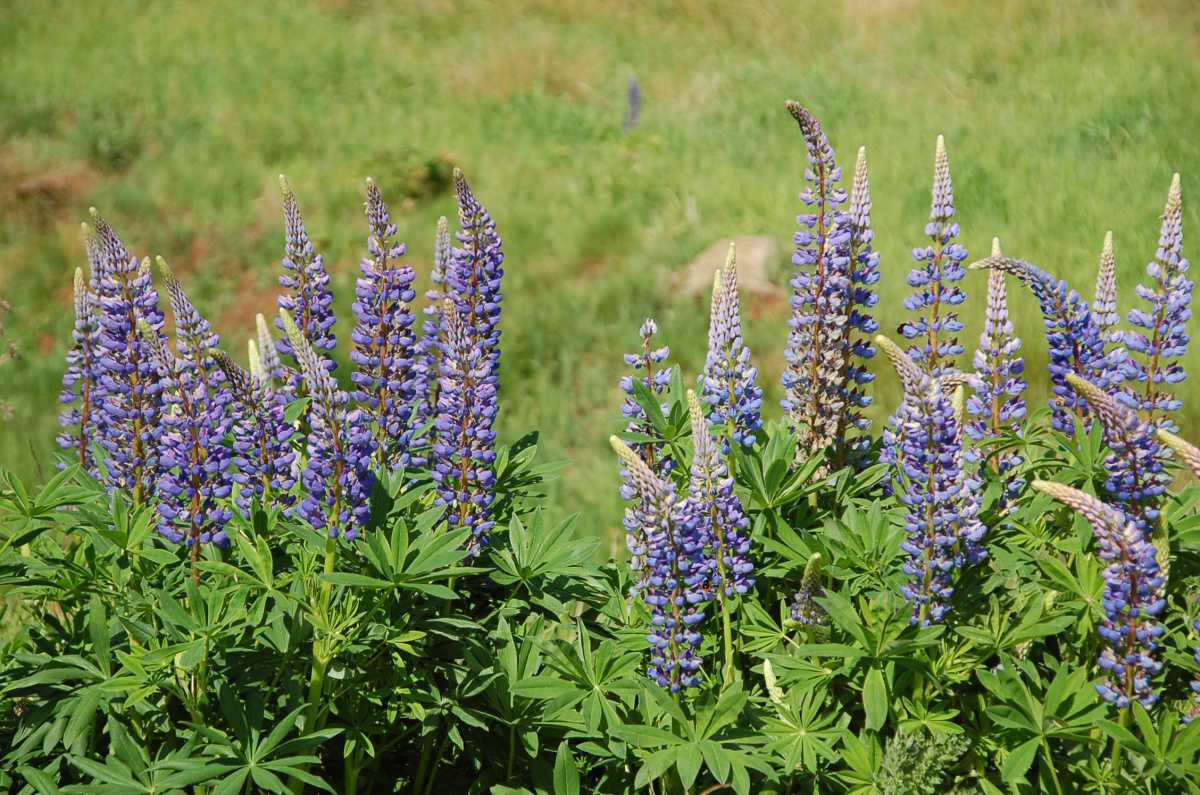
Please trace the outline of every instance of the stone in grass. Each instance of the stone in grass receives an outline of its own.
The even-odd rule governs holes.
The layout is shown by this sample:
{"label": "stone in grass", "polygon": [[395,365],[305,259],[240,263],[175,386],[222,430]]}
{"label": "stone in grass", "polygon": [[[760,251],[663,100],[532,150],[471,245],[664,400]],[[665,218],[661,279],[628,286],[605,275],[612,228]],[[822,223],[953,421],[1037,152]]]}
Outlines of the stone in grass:
{"label": "stone in grass", "polygon": [[782,268],[778,244],[773,237],[766,235],[741,235],[716,240],[675,275],[669,284],[673,300],[689,300],[698,297],[706,302],[711,294],[714,272],[724,266],[730,242],[735,244],[738,276],[743,311],[752,316],[771,313],[787,304],[786,277],[781,275]]}

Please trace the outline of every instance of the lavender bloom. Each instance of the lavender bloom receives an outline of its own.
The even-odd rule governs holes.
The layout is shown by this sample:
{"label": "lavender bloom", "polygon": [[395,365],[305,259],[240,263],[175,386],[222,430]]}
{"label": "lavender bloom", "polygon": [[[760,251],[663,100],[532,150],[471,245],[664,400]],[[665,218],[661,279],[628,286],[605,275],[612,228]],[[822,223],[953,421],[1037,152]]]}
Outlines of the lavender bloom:
{"label": "lavender bloom", "polygon": [[234,467],[233,481],[241,486],[236,503],[244,511],[249,511],[252,498],[291,504],[289,493],[296,482],[292,471],[297,457],[290,444],[294,430],[285,418],[287,400],[283,393],[275,389],[254,342],[249,341],[250,369],[249,374],[222,352],[215,353],[216,362],[224,374],[235,399],[232,409],[233,431],[232,460]]}
{"label": "lavender bloom", "polygon": [[972,269],[987,268],[1011,273],[1030,289],[1038,301],[1044,320],[1049,351],[1049,372],[1051,377],[1053,397],[1050,403],[1053,410],[1051,423],[1054,428],[1069,435],[1074,432],[1076,418],[1085,419],[1089,416],[1086,402],[1068,386],[1066,376],[1070,373],[1078,373],[1107,391],[1113,389],[1119,376],[1117,366],[1126,353],[1121,349],[1107,350],[1101,330],[1087,303],[1064,281],[1056,278],[1029,262],[1002,256],[992,256],[969,265]]}
{"label": "lavender bloom", "polygon": [[374,444],[368,416],[361,409],[349,407],[350,396],[339,388],[313,346],[286,311],[280,309],[280,316],[292,350],[299,365],[305,391],[312,399],[308,416],[311,428],[306,440],[307,460],[301,479],[305,494],[296,512],[313,527],[327,532],[330,538],[342,537],[352,541],[365,525],[370,515],[370,496],[375,482],[371,467]]}
{"label": "lavender bloom", "polygon": [[272,383],[276,380],[286,380],[288,375],[279,356],[277,344],[271,331],[263,315],[259,312],[256,316],[257,348],[257,358],[262,371],[261,377],[265,382]]}
{"label": "lavender bloom", "polygon": [[978,480],[966,474],[961,423],[961,392],[957,398],[948,397],[938,380],[929,378],[915,361],[890,340],[880,334],[875,341],[893,363],[906,389],[904,399],[884,436],[897,452],[897,483],[903,487],[902,503],[907,507],[906,526],[908,537],[902,548],[910,557],[902,568],[911,580],[901,591],[914,604],[912,623],[925,626],[943,619],[953,592],[953,570],[982,561],[987,554],[981,543],[986,529],[978,519]]}
{"label": "lavender bloom", "polygon": [[63,430],[57,437],[58,444],[65,450],[71,450],[81,467],[95,474],[95,463],[91,447],[97,430],[95,416],[100,368],[98,360],[98,326],[96,298],[90,291],[81,269],[77,268],[74,277],[74,312],[73,345],[66,358],[67,368],[63,378],[59,401],[68,407],[59,414],[59,423]]}
{"label": "lavender bloom", "polygon": [[109,487],[130,492],[136,503],[152,497],[158,470],[158,441],[162,404],[158,368],[148,353],[146,339],[138,330],[142,321],[161,336],[164,320],[150,273],[149,259],[140,262],[131,255],[109,225],[92,209],[98,257],[97,295],[101,311],[98,321],[99,398],[96,415],[97,438],[108,456],[104,467]]}
{"label": "lavender bloom", "polygon": [[677,501],[674,485],[669,480],[656,475],[639,455],[614,436],[609,440],[619,456],[642,506],[639,517],[646,542],[646,573],[639,592],[651,613],[651,630],[647,637],[652,653],[648,674],[653,681],[673,692],[698,685],[702,661],[698,653],[702,638],[697,626],[705,619],[701,606],[710,597],[704,550],[706,539],[696,535],[696,524],[684,521],[682,515],[684,503]]}
{"label": "lavender bloom", "polygon": [[224,528],[232,514],[222,502],[231,493],[230,451],[223,443],[231,425],[230,408],[233,399],[213,358],[220,340],[207,321],[199,314],[162,258],[158,260],[173,314],[177,354],[171,355],[160,337],[145,324],[141,326],[162,380],[164,406],[160,444],[160,473],[157,486],[160,533],[175,543],[184,542],[193,549],[193,559],[198,559],[200,544],[212,542],[222,546],[228,543]]}
{"label": "lavender bloom", "polygon": [[1144,396],[1136,396],[1132,390],[1119,396],[1127,405],[1142,412],[1149,423],[1157,425],[1167,420],[1167,415],[1178,411],[1183,402],[1164,389],[1164,385],[1181,383],[1186,377],[1181,362],[1189,342],[1187,324],[1191,317],[1190,307],[1194,283],[1187,277],[1188,261],[1182,257],[1182,207],[1179,174],[1174,174],[1163,215],[1156,257],[1145,269],[1153,284],[1137,286],[1138,296],[1149,304],[1149,311],[1134,309],[1129,312],[1128,321],[1136,329],[1124,334],[1124,342],[1133,355],[1125,360],[1123,374],[1127,381],[1146,384]]}
{"label": "lavender bloom", "polygon": [[800,228],[794,236],[796,248],[791,261],[797,270],[791,281],[792,288],[790,330],[785,355],[787,365],[782,379],[786,393],[783,406],[799,436],[798,457],[812,457],[836,442],[845,403],[843,378],[847,328],[847,296],[850,289],[850,254],[851,224],[843,209],[848,197],[838,185],[842,174],[819,121],[797,103],[789,101],[786,106],[798,124],[806,145],[809,166],[804,174],[808,184],[799,199],[813,211],[796,216]]}
{"label": "lavender bloom", "polygon": [[460,230],[455,236],[461,247],[453,248],[447,278],[447,294],[454,302],[465,331],[479,348],[485,368],[484,380],[499,389],[501,286],[504,257],[501,240],[497,234],[494,221],[473,194],[462,172],[456,168],[454,174],[458,205]]}
{"label": "lavender bloom", "polygon": [[[323,257],[317,252],[308,235],[295,195],[285,177],[280,175],[285,227],[285,255],[281,263],[284,272],[279,278],[279,284],[288,291],[278,297],[278,308],[292,316],[302,335],[316,351],[328,353],[335,349],[336,339],[333,330],[335,319],[329,275],[325,268]],[[293,394],[301,394],[306,380],[298,370],[288,373],[288,389]],[[294,344],[286,334],[278,340],[277,349],[280,355],[289,356],[298,362]],[[320,356],[322,367],[331,372],[336,368],[336,363],[327,356]],[[276,320],[276,327],[283,330],[282,320]]]}
{"label": "lavender bloom", "polygon": [[1110,344],[1120,344],[1123,336],[1118,328],[1120,317],[1118,309],[1116,275],[1116,263],[1112,232],[1108,231],[1105,237],[1100,258],[1094,299],[1092,303],[1092,313],[1103,339]]}
{"label": "lavender bloom", "polygon": [[814,599],[824,595],[824,589],[821,583],[821,554],[813,552],[810,556],[806,564],[798,591],[794,594],[790,612],[791,620],[802,626],[821,626],[828,624],[828,617],[825,611]]}
{"label": "lavender bloom", "polygon": [[366,210],[370,229],[368,249],[371,256],[361,262],[362,275],[356,282],[356,301],[353,306],[356,323],[352,335],[354,346],[351,356],[355,369],[350,378],[357,388],[351,393],[354,399],[368,407],[377,431],[377,457],[381,464],[406,466],[409,462],[408,449],[412,434],[411,423],[415,393],[413,379],[413,317],[409,304],[415,298],[413,269],[399,262],[406,252],[404,244],[393,239],[397,228],[391,223],[388,209],[377,186],[368,178]]}
{"label": "lavender bloom", "polygon": [[[847,352],[842,361],[843,372],[840,379],[844,394],[844,402],[836,438],[838,443],[837,458],[839,464],[849,460],[861,461],[871,443],[868,433],[869,423],[862,413],[873,401],[865,389],[875,378],[865,364],[877,353],[870,340],[878,330],[878,324],[870,313],[879,300],[874,288],[880,278],[879,253],[873,250],[874,233],[871,227],[871,200],[865,147],[859,147],[850,199],[849,221],[850,225],[849,255],[850,265],[847,318],[849,332],[845,338]],[[857,438],[849,439],[847,435],[852,428],[858,432]]]}
{"label": "lavender bloom", "polygon": [[955,335],[965,328],[954,308],[965,301],[965,294],[957,285],[966,274],[962,262],[967,258],[967,250],[955,241],[959,233],[959,226],[954,220],[953,192],[948,159],[943,137],[939,134],[936,144],[931,216],[924,230],[931,240],[931,245],[913,249],[913,260],[924,264],[910,271],[907,282],[916,292],[904,302],[909,311],[918,313],[918,319],[901,324],[899,331],[904,338],[916,342],[909,349],[910,354],[934,378],[955,371],[954,359],[965,350]]}
{"label": "lavender bloom", "polygon": [[1128,522],[1123,515],[1094,497],[1078,490],[1054,482],[1034,481],[1033,487],[1053,497],[1084,516],[1092,525],[1101,558],[1109,564],[1104,571],[1105,587],[1102,603],[1107,617],[1099,632],[1107,646],[1100,655],[1098,663],[1108,677],[1095,687],[1101,697],[1120,708],[1126,708],[1135,699],[1148,708],[1158,700],[1151,687],[1151,679],[1163,666],[1154,657],[1163,628],[1156,619],[1166,605],[1162,592],[1163,581],[1154,546],[1132,522]]}
{"label": "lavender bloom", "polygon": [[754,565],[750,559],[749,520],[738,497],[733,492],[734,483],[710,432],[698,399],[693,391],[689,390],[688,399],[695,450],[691,471],[687,517],[689,538],[706,539],[711,548],[711,557],[706,565],[713,569],[708,575],[713,587],[723,588],[726,598],[747,593],[754,586]]}
{"label": "lavender bloom", "polygon": [[1142,421],[1134,410],[1123,405],[1100,388],[1074,374],[1068,374],[1067,379],[1071,387],[1084,398],[1103,426],[1106,445],[1113,451],[1104,461],[1108,475],[1104,489],[1130,522],[1148,538],[1153,534],[1153,526],[1159,515],[1158,505],[1168,481],[1163,464],[1163,451],[1151,425]]}
{"label": "lavender bloom", "polygon": [[431,431],[426,430],[437,413],[439,369],[438,365],[440,330],[442,323],[442,312],[445,296],[443,291],[452,250],[447,220],[444,216],[439,218],[435,242],[434,262],[431,274],[431,287],[425,294],[427,302],[423,312],[426,318],[422,324],[422,335],[416,344],[414,371],[414,390],[417,400],[413,425],[416,435],[412,442],[412,464],[416,466],[428,465],[428,447],[431,440]]}
{"label": "lavender bloom", "polygon": [[[985,324],[973,362],[980,386],[968,401],[966,407],[972,419],[965,427],[966,434],[977,443],[987,439],[1018,432],[1027,409],[1023,394],[1028,385],[1023,377],[1024,361],[1020,355],[1021,341],[1016,336],[1008,313],[1005,274],[1003,270],[990,270],[988,276],[988,292]],[[991,455],[990,466],[1000,474],[1008,473],[1022,463],[1022,458],[1015,450]],[[1010,476],[1006,483],[1005,499],[1014,497],[1023,485],[1019,479]],[[992,257],[1001,257],[999,240],[993,239]]]}
{"label": "lavender bloom", "polygon": [[433,479],[438,485],[438,503],[447,507],[447,519],[452,528],[470,528],[472,535],[468,545],[472,554],[477,555],[487,545],[489,533],[494,524],[491,515],[495,482],[493,467],[495,456],[493,426],[497,409],[495,380],[489,380],[490,369],[486,350],[468,330],[454,302],[446,298],[440,341],[441,349],[436,440],[432,449]]}
{"label": "lavender bloom", "polygon": [[731,441],[747,447],[754,445],[756,431],[761,425],[762,390],[756,385],[757,371],[750,362],[750,351],[743,341],[742,334],[735,251],[731,243],[726,266],[715,274],[710,314],[708,348],[703,379],[704,400],[713,407],[709,419],[713,433],[721,440],[723,452],[728,453]]}
{"label": "lavender bloom", "polygon": [[[672,369],[664,365],[670,353],[669,347],[654,348],[653,337],[658,331],[654,319],[646,318],[640,329],[642,344],[640,354],[624,354],[624,362],[635,370],[635,375],[621,377],[620,387],[625,396],[620,411],[629,420],[625,428],[626,433],[652,436],[654,431],[642,407],[635,398],[635,376],[652,395],[659,396],[664,394],[670,384]],[[646,552],[646,540],[642,529],[647,522],[639,513],[641,507],[627,508],[624,522],[627,546],[631,556],[631,569],[644,573],[643,564]],[[674,463],[660,444],[647,441],[633,443],[632,448],[652,471],[665,475],[673,469]],[[621,494],[625,500],[640,500],[630,472],[623,468]],[[637,377],[638,371],[646,374]]]}

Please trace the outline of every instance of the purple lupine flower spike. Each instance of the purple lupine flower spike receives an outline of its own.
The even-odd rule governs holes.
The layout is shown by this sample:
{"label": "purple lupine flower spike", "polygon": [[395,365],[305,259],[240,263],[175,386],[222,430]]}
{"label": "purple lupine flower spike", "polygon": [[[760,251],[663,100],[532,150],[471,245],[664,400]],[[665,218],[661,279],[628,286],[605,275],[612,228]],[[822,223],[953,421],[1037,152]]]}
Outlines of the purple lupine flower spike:
{"label": "purple lupine flower spike", "polygon": [[368,178],[366,209],[370,231],[368,242],[369,257],[361,261],[362,274],[356,281],[356,300],[352,307],[356,321],[352,334],[354,346],[351,356],[354,368],[351,378],[356,388],[351,394],[354,399],[366,406],[375,423],[377,460],[382,464],[406,466],[409,462],[409,444],[411,440],[413,403],[416,396],[413,380],[414,341],[412,334],[413,315],[409,305],[416,295],[412,287],[415,276],[414,269],[400,262],[407,250],[402,242],[394,240],[396,228],[391,222],[388,209],[376,184]]}
{"label": "purple lupine flower spike", "polygon": [[907,508],[905,523],[908,538],[901,547],[910,557],[903,567],[910,580],[901,593],[913,603],[912,623],[924,626],[942,620],[954,591],[953,570],[981,561],[987,554],[981,542],[986,530],[979,520],[978,480],[966,474],[961,423],[961,391],[956,397],[947,396],[943,384],[929,377],[907,353],[881,334],[875,340],[894,365],[905,389],[903,401],[884,432],[886,441],[896,452],[894,483],[902,492],[901,501]]}
{"label": "purple lupine flower spike", "polygon": [[148,259],[140,262],[130,254],[111,227],[93,208],[94,226],[100,267],[97,282],[97,295],[100,308],[98,341],[100,348],[100,400],[97,407],[97,436],[107,456],[104,467],[109,487],[130,493],[135,502],[141,502],[153,495],[157,476],[162,387],[159,381],[158,366],[151,360],[138,325],[143,321],[161,336],[164,319],[152,281]]}
{"label": "purple lupine flower spike", "polygon": [[445,506],[447,519],[451,527],[468,529],[472,532],[468,544],[471,555],[478,555],[487,544],[494,521],[491,514],[495,482],[493,467],[495,459],[493,426],[497,407],[495,382],[489,379],[490,368],[486,350],[469,331],[454,301],[447,298],[444,305],[440,343],[438,411],[435,429],[436,437],[432,450],[433,469],[432,476],[438,487],[438,503]]}
{"label": "purple lupine flower spike", "polygon": [[[1156,258],[1145,268],[1152,284],[1138,286],[1137,294],[1150,305],[1147,310],[1131,309],[1127,318],[1134,330],[1125,333],[1124,342],[1132,355],[1124,361],[1123,374],[1134,386],[1120,395],[1123,402],[1139,411],[1153,425],[1170,423],[1169,417],[1181,409],[1182,401],[1164,387],[1182,382],[1187,377],[1182,364],[1190,340],[1186,327],[1191,317],[1191,302],[1194,284],[1187,276],[1189,264],[1182,254],[1182,203],[1179,174],[1174,174],[1163,215]],[[1136,384],[1144,384],[1143,394],[1136,394]]]}
{"label": "purple lupine flower spike", "polygon": [[1099,631],[1106,645],[1097,662],[1107,675],[1095,688],[1101,697],[1120,708],[1127,708],[1135,699],[1148,708],[1157,700],[1150,679],[1160,671],[1163,665],[1154,658],[1163,629],[1157,618],[1165,606],[1162,590],[1163,580],[1154,546],[1137,527],[1120,512],[1082,491],[1054,482],[1034,481],[1033,486],[1081,514],[1092,524],[1101,559],[1109,563],[1104,571],[1105,587],[1102,602],[1106,618]]}
{"label": "purple lupine flower spike", "polygon": [[330,538],[355,539],[369,518],[371,492],[375,484],[371,467],[374,445],[369,418],[360,408],[351,408],[349,395],[341,390],[325,366],[324,361],[288,313],[280,309],[280,317],[303,378],[305,393],[311,397],[308,417],[311,428],[306,440],[308,457],[301,478],[305,494],[296,511],[314,528],[326,532]]}
{"label": "purple lupine flower spike", "polygon": [[91,292],[82,270],[77,267],[74,277],[74,325],[72,333],[73,345],[66,358],[67,368],[63,378],[59,401],[67,406],[59,415],[59,423],[63,430],[57,437],[58,444],[65,450],[70,450],[80,466],[87,471],[96,473],[92,447],[97,430],[96,419],[100,371],[98,343],[98,309],[95,296]]}
{"label": "purple lupine flower spike", "polygon": [[222,352],[216,352],[216,362],[224,374],[236,401],[233,407],[233,437],[232,460],[235,468],[233,480],[240,485],[237,502],[242,511],[249,512],[252,497],[287,505],[291,503],[289,493],[296,481],[292,471],[297,456],[289,443],[294,431],[285,416],[287,399],[281,391],[276,390],[255,343],[252,339],[249,343],[250,373],[246,372]]}
{"label": "purple lupine flower spike", "polygon": [[454,175],[458,207],[460,231],[455,235],[460,247],[453,249],[447,276],[447,294],[454,302],[465,330],[480,349],[486,368],[485,380],[499,388],[501,288],[504,257],[501,240],[497,234],[494,221],[472,192],[461,170],[455,169]]}
{"label": "purple lupine flower spike", "polygon": [[1074,433],[1076,419],[1087,419],[1089,415],[1086,402],[1068,386],[1066,376],[1070,373],[1077,373],[1108,391],[1114,390],[1120,377],[1118,367],[1125,354],[1122,348],[1108,349],[1100,328],[1087,303],[1065,281],[1056,278],[1031,263],[1003,256],[989,257],[970,264],[971,269],[997,269],[1013,275],[1033,292],[1042,312],[1049,350],[1049,369],[1053,395],[1050,404],[1053,411],[1051,421],[1052,427],[1069,435]]}
{"label": "purple lupine flower spike", "polygon": [[967,250],[955,240],[959,233],[959,226],[954,219],[955,213],[952,184],[944,138],[939,134],[936,145],[931,214],[925,230],[932,244],[913,249],[913,259],[921,265],[909,272],[908,283],[915,293],[904,301],[908,311],[917,313],[917,319],[901,324],[899,331],[904,338],[913,342],[908,351],[934,377],[956,371],[955,360],[964,350],[956,335],[965,328],[955,309],[965,301],[965,293],[957,286],[966,274],[962,262],[967,258]]}
{"label": "purple lupine flower spike", "polygon": [[731,441],[747,447],[754,445],[756,431],[761,425],[762,390],[757,386],[757,372],[750,360],[750,350],[744,343],[742,335],[735,249],[731,243],[725,267],[715,273],[711,307],[708,345],[703,382],[704,399],[713,407],[708,420],[727,454]]}
{"label": "purple lupine flower spike", "polygon": [[792,621],[802,626],[821,626],[828,624],[828,614],[815,600],[825,594],[821,581],[821,554],[814,552],[809,557],[804,570],[798,591],[794,595],[790,610],[790,616]]}
{"label": "purple lupine flower spike", "polygon": [[691,471],[687,519],[692,525],[686,535],[711,547],[712,555],[707,564],[711,570],[708,575],[713,586],[722,590],[727,598],[747,593],[754,585],[754,565],[750,557],[749,522],[740,500],[734,493],[734,482],[710,432],[708,424],[695,393],[689,389],[688,400],[694,447],[694,457]]}
{"label": "purple lupine flower spike", "polygon": [[1108,476],[1105,485],[1106,492],[1131,523],[1149,539],[1159,515],[1159,506],[1169,479],[1164,471],[1162,448],[1152,426],[1139,418],[1137,412],[1120,403],[1101,388],[1074,374],[1067,374],[1067,380],[1071,387],[1084,398],[1103,426],[1105,441],[1112,452],[1104,461]]}
{"label": "purple lupine flower spike", "polygon": [[[879,326],[871,314],[879,299],[874,287],[880,279],[879,253],[873,250],[874,233],[871,227],[871,199],[865,146],[859,148],[850,198],[849,215],[850,230],[849,251],[850,268],[847,319],[849,330],[845,340],[847,352],[842,361],[843,373],[840,379],[845,393],[845,400],[837,434],[837,463],[862,463],[871,443],[868,431],[869,423],[862,412],[873,402],[866,388],[875,378],[866,365],[875,355],[872,338]],[[850,437],[852,430],[857,436]]]}
{"label": "purple lupine flower spike", "polygon": [[[626,433],[654,436],[654,430],[644,410],[635,397],[635,377],[654,397],[662,396],[668,388],[673,368],[664,365],[671,351],[666,345],[655,349],[653,339],[658,329],[654,319],[646,318],[639,330],[642,343],[640,353],[624,355],[624,362],[634,370],[634,375],[623,376],[620,380],[620,388],[625,395],[621,407],[622,414],[628,421],[625,428]],[[624,521],[627,547],[631,557],[631,568],[645,577],[646,571],[643,566],[646,553],[646,540],[642,528],[646,525],[639,513],[641,509],[639,493],[632,481],[632,472],[622,469],[621,495],[624,499],[636,501],[634,505],[627,508]],[[664,476],[675,467],[665,445],[649,441],[633,443],[632,448],[651,470]]]}
{"label": "purple lupine flower spike", "polygon": [[191,546],[193,561],[199,558],[199,545],[209,543],[225,546],[228,542],[224,529],[231,516],[223,501],[232,491],[231,452],[223,442],[232,424],[231,405],[234,399],[214,358],[220,340],[207,320],[200,315],[163,259],[158,259],[175,326],[176,354],[172,356],[159,336],[143,322],[142,331],[162,377],[163,401],[160,471],[157,487],[160,532],[170,540]]}
{"label": "purple lupine flower spike", "polygon": [[280,358],[276,341],[264,316],[260,312],[256,317],[257,349],[257,358],[262,370],[262,380],[272,383],[278,380],[285,380],[287,376]]}
{"label": "purple lupine flower spike", "polygon": [[1112,232],[1108,231],[1105,237],[1100,258],[1094,298],[1092,305],[1092,313],[1106,343],[1120,345],[1122,336],[1118,328],[1120,321],[1117,298],[1116,263]]}
{"label": "purple lupine flower spike", "polygon": [[423,310],[425,318],[422,324],[422,334],[416,345],[414,372],[414,390],[417,396],[416,413],[413,425],[420,438],[414,438],[412,445],[412,463],[416,466],[425,466],[429,463],[428,449],[432,441],[433,431],[428,427],[437,414],[439,370],[438,366],[440,330],[441,326],[446,278],[452,252],[448,222],[445,216],[438,219],[430,289],[425,292],[426,304]]}
{"label": "purple lupine flower spike", "polygon": [[643,524],[641,531],[646,540],[645,573],[639,593],[651,612],[651,627],[647,637],[652,649],[648,674],[657,684],[674,692],[699,685],[702,660],[699,655],[702,638],[698,627],[705,618],[701,605],[710,598],[710,586],[706,579],[704,540],[694,535],[695,523],[684,521],[685,503],[677,500],[675,488],[669,479],[658,476],[635,451],[614,436],[609,440],[619,457],[642,507],[638,518]]}
{"label": "purple lupine flower spike", "polygon": [[[1018,433],[1028,410],[1023,395],[1028,385],[1024,377],[1024,361],[1020,355],[1021,341],[1015,336],[1007,305],[1006,274],[1002,269],[988,271],[988,291],[985,324],[973,362],[980,386],[965,405],[972,419],[965,427],[966,434],[977,443],[1004,435]],[[1009,473],[1024,461],[1018,452],[1011,450],[990,455],[988,464],[999,474]],[[1002,503],[1014,497],[1024,484],[1017,477],[1008,476]],[[998,239],[993,239],[992,257],[1002,256]]]}
{"label": "purple lupine flower spike", "polygon": [[[308,235],[295,195],[285,177],[280,175],[285,231],[285,255],[281,263],[283,270],[278,282],[286,291],[278,297],[278,307],[293,318],[302,335],[319,355],[323,367],[332,373],[337,364],[327,355],[335,349],[336,339],[333,330],[335,320],[329,274],[326,270],[323,257],[316,250]],[[298,359],[289,335],[285,334],[276,342],[279,355]],[[289,371],[288,389],[294,394],[299,394],[306,380],[299,371]],[[284,331],[282,320],[276,320],[276,327]]]}
{"label": "purple lupine flower spike", "polygon": [[804,177],[809,184],[799,197],[810,211],[797,216],[796,248],[791,261],[797,270],[792,279],[792,316],[785,356],[787,364],[782,380],[786,394],[782,404],[799,436],[798,457],[810,458],[836,442],[846,400],[843,378],[848,318],[847,296],[850,289],[849,245],[852,227],[843,209],[848,197],[838,184],[842,175],[832,148],[818,120],[797,103],[788,101],[787,108],[797,122],[806,145],[808,164]]}

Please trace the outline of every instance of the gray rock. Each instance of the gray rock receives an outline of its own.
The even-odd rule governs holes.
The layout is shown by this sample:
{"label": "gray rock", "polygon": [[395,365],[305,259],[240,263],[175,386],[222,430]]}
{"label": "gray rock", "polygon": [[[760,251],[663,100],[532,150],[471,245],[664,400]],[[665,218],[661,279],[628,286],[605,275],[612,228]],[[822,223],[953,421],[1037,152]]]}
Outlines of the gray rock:
{"label": "gray rock", "polygon": [[[737,269],[744,310],[757,304],[761,307],[770,307],[786,300],[786,275],[781,273],[779,248],[774,238],[767,235],[738,235],[731,240],[736,245]],[[715,271],[724,265],[731,239],[726,238],[715,241],[676,275],[671,284],[672,297],[688,299],[699,296],[707,300],[711,293]]]}

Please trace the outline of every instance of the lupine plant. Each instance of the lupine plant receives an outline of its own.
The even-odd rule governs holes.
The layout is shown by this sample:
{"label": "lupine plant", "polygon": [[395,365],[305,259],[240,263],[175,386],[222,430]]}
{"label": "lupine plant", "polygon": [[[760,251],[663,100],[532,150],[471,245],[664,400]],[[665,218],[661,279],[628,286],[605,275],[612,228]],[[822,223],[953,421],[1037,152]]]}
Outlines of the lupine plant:
{"label": "lupine plant", "polygon": [[[789,103],[808,159],[794,263],[782,417],[764,409],[743,331],[734,259],[716,274],[704,371],[685,375],[648,319],[612,425],[630,555],[598,563],[597,545],[543,510],[542,487],[557,465],[535,463],[538,437],[498,434],[502,251],[495,223],[457,172],[458,234],[441,222],[431,263],[400,257],[410,231],[386,211],[379,186],[367,183],[368,242],[350,303],[309,237],[285,182],[285,251],[280,340],[259,314],[243,361],[229,353],[171,272],[135,258],[99,216],[86,237],[66,369],[63,460],[48,482],[31,489],[0,467],[0,613],[11,630],[0,639],[0,789],[18,792],[234,792],[703,793],[937,793],[1200,792],[1200,544],[1197,484],[1170,489],[1180,461],[1200,477],[1200,451],[1173,433],[1191,293],[1182,253],[1181,191],[1172,185],[1160,245],[1126,334],[1119,326],[1111,240],[1106,242],[1093,308],[1057,276],[999,251],[964,272],[944,144],[937,149],[929,245],[918,249],[910,317],[900,345],[876,334],[876,283],[890,277],[874,250],[865,154],[846,195],[827,135],[810,111]],[[1053,399],[1049,409],[1024,406],[1025,368],[1042,342],[1012,336],[1006,276],[1031,288],[1045,318]],[[988,292],[982,335],[969,368],[957,356],[962,290]],[[876,348],[893,364],[903,394],[872,393]],[[876,439],[861,414],[872,400],[893,419]],[[353,318],[350,351],[335,348],[334,317]],[[681,361],[700,360],[705,340],[672,340]],[[432,280],[415,328],[416,271]]]}

